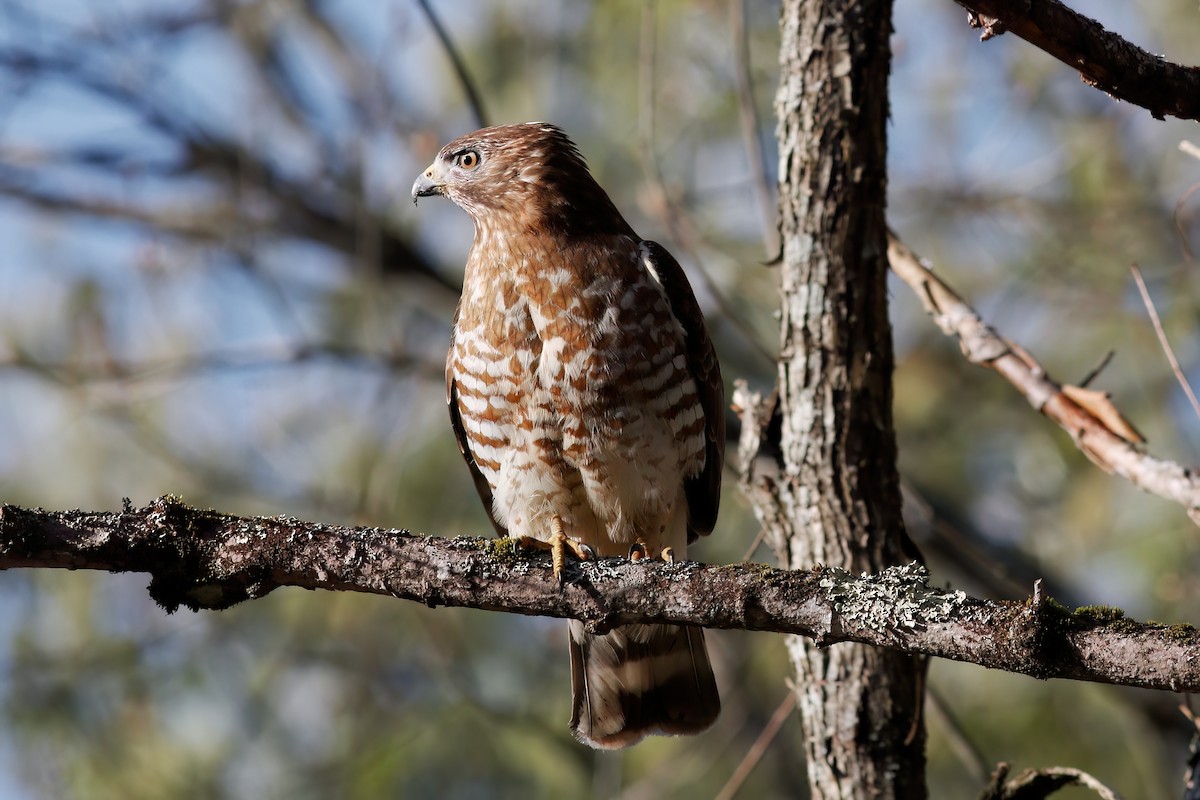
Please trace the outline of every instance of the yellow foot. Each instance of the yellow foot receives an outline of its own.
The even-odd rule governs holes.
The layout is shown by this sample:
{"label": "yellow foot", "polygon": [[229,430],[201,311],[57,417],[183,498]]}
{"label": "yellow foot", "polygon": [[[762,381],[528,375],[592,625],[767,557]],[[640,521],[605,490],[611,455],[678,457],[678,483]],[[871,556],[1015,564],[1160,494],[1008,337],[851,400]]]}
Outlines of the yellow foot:
{"label": "yellow foot", "polygon": [[[640,538],[630,547],[628,556],[631,561],[639,561],[646,558],[656,558],[653,552],[643,539]],[[673,548],[667,547],[658,552],[657,557],[668,563],[675,563]]]}
{"label": "yellow foot", "polygon": [[515,537],[518,545],[525,549],[547,550],[551,553],[553,573],[560,584],[564,581],[564,573],[566,553],[571,552],[577,559],[582,561],[594,558],[595,554],[591,547],[577,540],[570,538],[565,534],[562,521],[557,515],[551,518],[551,536],[548,541],[525,535]]}

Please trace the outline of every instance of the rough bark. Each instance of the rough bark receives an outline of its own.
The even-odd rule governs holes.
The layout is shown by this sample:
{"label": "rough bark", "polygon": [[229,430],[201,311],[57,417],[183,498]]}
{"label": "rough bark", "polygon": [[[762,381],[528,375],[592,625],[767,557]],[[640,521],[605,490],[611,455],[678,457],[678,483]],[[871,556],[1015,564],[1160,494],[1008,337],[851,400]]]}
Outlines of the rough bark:
{"label": "rough bark", "polygon": [[1157,120],[1169,115],[1184,119],[1200,120],[1200,68],[1178,65],[1142,49],[1106,29],[1099,23],[1078,13],[1055,0],[955,0],[968,11],[968,21],[974,27],[982,28],[984,41],[1006,32],[1011,32],[1078,71],[1083,81],[1117,98],[1146,108]]}
{"label": "rough bark", "polygon": [[166,609],[222,609],[285,586],[388,595],[423,603],[579,619],[596,631],[631,622],[657,622],[790,633],[813,638],[820,647],[850,641],[959,660],[1042,678],[1066,678],[1181,691],[1200,691],[1200,634],[1189,626],[1150,625],[1127,620],[1117,609],[1085,608],[1072,613],[1050,600],[986,601],[927,585],[925,570],[914,563],[859,577],[840,569],[779,570],[756,564],[719,566],[610,559],[568,565],[567,580],[560,588],[547,557],[518,551],[510,540],[416,536],[401,530],[337,527],[283,517],[248,518],[195,509],[167,496],[143,508],[112,512],[30,510],[0,505],[0,569],[47,568],[150,572],[150,595]]}
{"label": "rough bark", "polygon": [[[776,100],[782,252],[782,347],[778,380],[777,422],[747,433],[767,439],[775,464],[761,452],[746,463],[744,482],[783,566],[797,569],[823,563],[855,572],[871,572],[912,559],[903,530],[891,405],[892,343],[886,303],[886,125],[892,3],[888,0],[785,0],[782,10],[781,77]],[[920,713],[925,662],[904,654],[852,644],[823,649],[803,637],[792,637],[788,646],[796,669],[811,790],[816,798],[904,798],[925,796],[924,729]]]}

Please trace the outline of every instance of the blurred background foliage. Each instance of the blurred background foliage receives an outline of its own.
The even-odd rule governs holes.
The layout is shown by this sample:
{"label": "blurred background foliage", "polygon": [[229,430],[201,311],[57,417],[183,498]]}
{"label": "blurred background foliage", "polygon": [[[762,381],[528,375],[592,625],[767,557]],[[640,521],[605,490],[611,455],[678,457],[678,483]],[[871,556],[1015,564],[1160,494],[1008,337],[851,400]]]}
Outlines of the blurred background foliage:
{"label": "blurred background foliage", "polygon": [[[479,125],[464,84],[422,3],[301,0],[0,1],[0,499],[29,506],[111,508],[168,493],[225,511],[390,526],[447,535],[490,533],[446,424],[441,366],[471,229],[466,216],[445,201],[409,205],[409,185],[444,141]],[[0,574],[0,798],[421,797],[706,797],[721,791],[787,694],[788,665],[781,637],[721,631],[709,636],[727,707],[715,729],[696,740],[654,740],[625,753],[592,753],[569,739],[566,637],[560,621],[423,607],[374,597],[283,590],[223,613],[164,615],[146,596],[144,576],[16,571]],[[982,45],[950,0],[903,0],[895,15],[889,213],[894,228],[1001,330],[1037,355],[1057,379],[1078,381],[1111,349],[1117,354],[1098,379],[1163,457],[1196,464],[1200,425],[1171,376],[1128,272],[1140,263],[1187,374],[1198,374],[1197,162],[1177,150],[1195,124],[1158,120],[1080,84],[1076,74],[1010,36]],[[668,245],[690,272],[718,343],[726,375],[768,390],[777,340],[772,255],[777,8],[774,2],[457,0],[432,5],[491,122],[548,119],[566,127],[635,229]],[[1181,510],[1101,473],[993,374],[967,364],[897,282],[892,306],[897,348],[896,417],[909,521],[938,581],[984,596],[1022,598],[1038,576],[1065,602],[1117,604],[1138,617],[1200,623],[1197,532]],[[939,661],[931,666],[929,774],[933,797],[973,796],[995,762],[1083,767],[1132,798],[1178,795],[1190,729],[1172,695],[1020,677]],[[1149,50],[1181,63],[1200,62],[1200,11],[1193,0],[1095,1],[1080,9]],[[802,749],[794,720],[785,724],[741,789],[743,797],[803,797]],[[691,554],[708,562],[739,561],[752,549],[758,528],[731,484],[718,531]]]}

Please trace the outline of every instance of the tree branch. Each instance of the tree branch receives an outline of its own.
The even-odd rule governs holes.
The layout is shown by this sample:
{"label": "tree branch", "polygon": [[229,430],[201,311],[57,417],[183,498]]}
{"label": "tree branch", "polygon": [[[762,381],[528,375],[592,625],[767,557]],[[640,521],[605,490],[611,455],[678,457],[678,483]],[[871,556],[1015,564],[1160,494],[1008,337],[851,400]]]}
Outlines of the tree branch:
{"label": "tree branch", "polygon": [[965,357],[971,362],[992,369],[1004,377],[1037,409],[1069,433],[1079,449],[1105,471],[1121,476],[1143,490],[1184,506],[1192,520],[1200,525],[1200,479],[1195,470],[1145,453],[1135,447],[1141,439],[1104,393],[1057,383],[1029,353],[994,330],[970,306],[894,235],[890,235],[888,252],[891,269],[915,292],[945,334],[959,338]]}
{"label": "tree branch", "polygon": [[954,0],[969,11],[970,25],[983,29],[982,41],[1009,31],[1080,72],[1082,80],[1114,97],[1145,108],[1158,120],[1170,115],[1183,119],[1200,120],[1200,69],[1175,64],[1140,48],[1055,0]]}
{"label": "tree branch", "polygon": [[418,4],[433,29],[435,34],[450,60],[459,82],[465,94],[476,124],[479,128],[488,127],[488,118],[480,95],[461,56],[445,28],[427,0],[418,0]]}
{"label": "tree branch", "polygon": [[[0,192],[36,207],[120,221],[166,231],[202,243],[226,243],[237,234],[268,234],[274,239],[312,240],[353,258],[363,257],[365,230],[371,235],[371,265],[384,274],[424,279],[456,295],[459,287],[391,222],[387,213],[368,206],[353,175],[331,164],[325,172],[309,178],[294,175],[280,165],[276,156],[244,145],[236,136],[200,125],[185,112],[178,100],[164,98],[151,81],[129,83],[120,72],[81,57],[91,52],[96,42],[86,37],[73,43],[73,48],[40,46],[40,42],[0,45],[0,76],[15,75],[43,82],[59,81],[111,102],[164,138],[163,149],[173,154],[165,158],[157,147],[151,156],[123,146],[99,151],[66,147],[24,153],[21,162],[14,162],[11,146],[0,153]],[[99,174],[123,181],[131,176],[212,181],[218,189],[209,201],[166,207],[53,188],[46,179],[46,165],[92,166]],[[264,94],[283,105],[289,103],[288,93],[275,86],[276,91]],[[316,128],[305,123],[291,129],[314,136]]]}
{"label": "tree branch", "polygon": [[22,350],[7,356],[0,354],[0,372],[12,369],[30,372],[67,386],[107,381],[137,381],[155,379],[175,379],[210,372],[272,369],[323,361],[364,369],[409,373],[429,381],[444,379],[444,365],[416,351],[406,352],[398,349],[394,352],[374,351],[331,341],[295,341],[275,347],[251,348],[235,348],[198,352],[175,358],[149,359],[141,361],[124,361],[113,357],[99,363],[78,358],[62,361],[37,360]]}
{"label": "tree branch", "polygon": [[548,557],[526,557],[508,540],[415,536],[401,530],[338,527],[286,518],[246,518],[191,508],[167,496],[139,510],[127,505],[123,512],[43,511],[0,505],[0,568],[59,568],[151,573],[150,594],[163,608],[222,609],[283,586],[383,594],[437,606],[460,606],[515,613],[582,619],[595,632],[634,622],[670,623],[801,634],[824,646],[847,640],[963,661],[1045,679],[1057,677],[1179,691],[1200,691],[1200,633],[1190,626],[1149,625],[1125,619],[1117,609],[1084,608],[1072,614],[1051,600],[985,601],[928,586],[926,570],[914,564],[856,577],[843,570],[824,567],[789,572],[755,564],[713,566],[690,562],[669,564],[607,559],[570,565],[562,587],[553,578]]}
{"label": "tree branch", "polygon": [[1065,767],[1053,767],[1042,769],[1027,769],[1012,779],[1007,778],[1011,767],[1006,763],[1000,763],[992,776],[990,783],[980,795],[980,800],[1036,800],[1047,797],[1063,787],[1075,785],[1091,789],[1103,800],[1120,800],[1119,795],[1090,774],[1077,769]]}

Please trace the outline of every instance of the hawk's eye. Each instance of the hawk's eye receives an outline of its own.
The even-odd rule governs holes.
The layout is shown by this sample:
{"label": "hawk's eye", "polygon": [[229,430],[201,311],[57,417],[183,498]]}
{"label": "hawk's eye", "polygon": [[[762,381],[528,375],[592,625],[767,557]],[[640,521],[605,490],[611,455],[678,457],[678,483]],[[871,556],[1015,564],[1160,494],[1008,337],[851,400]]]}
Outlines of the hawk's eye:
{"label": "hawk's eye", "polygon": [[461,153],[456,157],[456,164],[460,167],[469,170],[474,169],[480,162],[480,156],[478,152],[473,150],[469,150]]}

